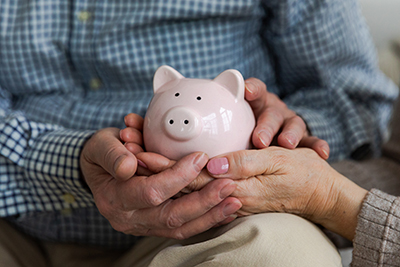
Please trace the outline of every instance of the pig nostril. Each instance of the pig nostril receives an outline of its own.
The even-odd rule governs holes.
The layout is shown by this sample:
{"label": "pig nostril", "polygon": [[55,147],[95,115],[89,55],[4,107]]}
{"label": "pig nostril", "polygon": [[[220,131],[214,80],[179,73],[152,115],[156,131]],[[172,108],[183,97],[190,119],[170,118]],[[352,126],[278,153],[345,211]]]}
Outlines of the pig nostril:
{"label": "pig nostril", "polygon": [[190,121],[186,120],[185,119],[184,124],[188,124],[189,122]]}
{"label": "pig nostril", "polygon": [[172,120],[169,120],[169,124],[172,124],[170,125],[174,124],[174,120],[170,119]]}

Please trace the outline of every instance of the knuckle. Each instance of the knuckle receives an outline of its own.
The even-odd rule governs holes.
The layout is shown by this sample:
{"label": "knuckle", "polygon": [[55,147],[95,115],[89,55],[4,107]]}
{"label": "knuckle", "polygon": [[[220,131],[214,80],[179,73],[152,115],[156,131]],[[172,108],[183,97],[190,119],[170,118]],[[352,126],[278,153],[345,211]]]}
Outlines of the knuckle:
{"label": "knuckle", "polygon": [[260,80],[261,79],[256,78],[253,77],[252,79],[251,77],[251,81],[256,85],[258,90],[263,91],[265,91],[267,88],[265,83]]}
{"label": "knuckle", "polygon": [[278,165],[283,164],[290,162],[291,162],[291,157],[288,152],[292,150],[281,149],[280,147],[271,146],[269,149],[274,156],[274,160]]}
{"label": "knuckle", "polygon": [[143,198],[146,204],[147,204],[152,207],[155,207],[160,205],[164,200],[160,191],[155,188],[151,186],[146,186],[148,187],[143,190]]}
{"label": "knuckle", "polygon": [[305,123],[302,118],[296,115],[289,119],[287,124],[290,129],[294,131],[301,136],[299,136],[300,138],[302,137],[306,134],[307,130],[307,127]]}
{"label": "knuckle", "polygon": [[113,155],[114,155],[116,151],[116,147],[115,146],[111,146],[106,152],[104,155],[104,162],[108,162],[112,160],[113,160]]}
{"label": "knuckle", "polygon": [[126,234],[141,235],[145,235],[148,230],[148,226],[142,223],[141,223],[136,219],[135,221],[135,212],[133,211],[131,212],[121,212],[114,214],[114,215],[110,220],[109,218],[109,222],[113,229],[119,232]]}
{"label": "knuckle", "polygon": [[304,125],[305,127],[305,123],[304,121],[300,116],[296,115],[294,115],[291,119],[293,123],[299,125]]}
{"label": "knuckle", "polygon": [[276,120],[279,121],[283,121],[284,117],[282,113],[278,108],[274,107],[269,107],[266,109],[266,113],[270,116],[268,117],[272,117]]}
{"label": "knuckle", "polygon": [[173,229],[178,228],[183,225],[183,223],[181,219],[174,213],[171,213],[167,218],[166,223],[166,227],[170,228],[168,229]]}
{"label": "knuckle", "polygon": [[[247,162],[252,160],[249,154],[244,150],[241,151],[237,151],[237,153],[234,153],[232,158],[233,166],[240,166],[239,170],[240,172],[241,173],[237,175],[243,176],[243,175],[247,177],[247,173],[251,173],[252,169],[249,163],[248,165]],[[242,177],[240,178],[244,178],[246,177]]]}

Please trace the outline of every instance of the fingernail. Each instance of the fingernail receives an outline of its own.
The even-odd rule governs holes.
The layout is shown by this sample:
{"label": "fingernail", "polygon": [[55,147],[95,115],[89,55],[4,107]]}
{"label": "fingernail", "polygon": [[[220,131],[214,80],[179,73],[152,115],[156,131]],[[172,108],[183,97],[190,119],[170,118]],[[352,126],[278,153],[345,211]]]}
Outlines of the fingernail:
{"label": "fingernail", "polygon": [[231,182],[231,183],[225,186],[221,189],[220,194],[219,194],[221,199],[225,199],[227,197],[233,192],[235,187],[235,183],[233,182]]}
{"label": "fingernail", "polygon": [[291,145],[294,147],[296,146],[296,139],[295,135],[294,135],[290,133],[286,133],[288,134],[285,134],[285,138],[289,143]]}
{"label": "fingernail", "polygon": [[253,94],[254,90],[254,85],[249,82],[245,82],[245,88],[249,93]]}
{"label": "fingernail", "polygon": [[327,157],[325,158],[329,158],[329,154],[328,150],[329,152],[329,147],[325,146],[322,146],[321,151],[322,149],[323,154]]}
{"label": "fingernail", "polygon": [[147,169],[148,169],[147,165],[142,161],[139,159],[137,159],[138,165]]}
{"label": "fingernail", "polygon": [[203,169],[204,165],[205,167],[206,161],[209,159],[207,158],[205,153],[200,153],[194,160],[193,162],[195,170],[198,172],[199,172]]}
{"label": "fingernail", "polygon": [[224,174],[228,172],[229,167],[229,163],[227,158],[223,157],[224,158],[215,158],[210,160],[207,165],[207,169],[211,174],[216,175]]}
{"label": "fingernail", "polygon": [[227,204],[223,209],[223,213],[225,216],[229,216],[234,213],[239,209],[238,206],[233,203],[229,203],[231,204]]}
{"label": "fingernail", "polygon": [[271,139],[270,135],[266,132],[264,131],[260,131],[262,132],[259,132],[258,136],[260,140],[264,147],[267,147],[269,144]]}

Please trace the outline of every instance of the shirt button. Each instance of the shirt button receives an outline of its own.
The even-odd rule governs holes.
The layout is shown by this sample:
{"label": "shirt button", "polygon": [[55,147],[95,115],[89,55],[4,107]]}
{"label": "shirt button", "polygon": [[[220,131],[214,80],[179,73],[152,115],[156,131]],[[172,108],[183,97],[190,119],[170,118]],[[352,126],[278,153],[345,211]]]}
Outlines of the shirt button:
{"label": "shirt button", "polygon": [[101,89],[99,88],[103,85],[102,84],[101,80],[97,78],[93,78],[90,82],[90,87],[92,90],[96,90]]}
{"label": "shirt button", "polygon": [[78,19],[82,22],[87,22],[91,17],[91,13],[87,11],[81,11],[78,15]]}
{"label": "shirt button", "polygon": [[75,198],[72,194],[68,193],[65,193],[62,197],[64,201],[70,204],[74,203],[75,202]]}
{"label": "shirt button", "polygon": [[72,209],[68,208],[61,210],[61,214],[66,217],[73,215],[72,214]]}

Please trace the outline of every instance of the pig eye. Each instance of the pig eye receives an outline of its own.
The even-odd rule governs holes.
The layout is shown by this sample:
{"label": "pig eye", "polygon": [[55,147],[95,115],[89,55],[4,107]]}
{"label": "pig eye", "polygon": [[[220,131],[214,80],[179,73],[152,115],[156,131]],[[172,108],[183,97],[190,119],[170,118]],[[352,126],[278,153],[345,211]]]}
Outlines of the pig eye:
{"label": "pig eye", "polygon": [[176,94],[175,92],[175,97],[177,97],[181,94],[178,92]]}
{"label": "pig eye", "polygon": [[197,96],[196,100],[197,99],[199,101],[202,99],[201,96]]}

